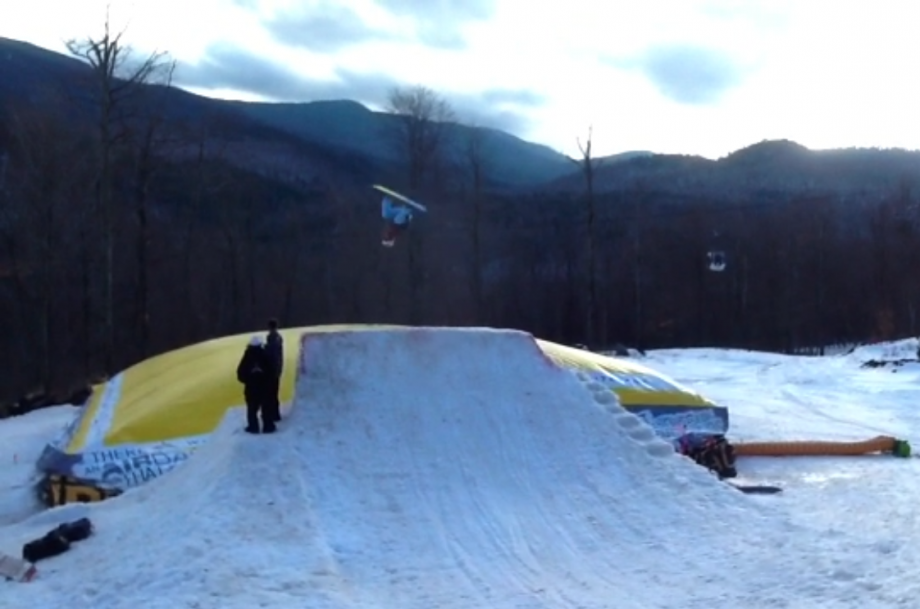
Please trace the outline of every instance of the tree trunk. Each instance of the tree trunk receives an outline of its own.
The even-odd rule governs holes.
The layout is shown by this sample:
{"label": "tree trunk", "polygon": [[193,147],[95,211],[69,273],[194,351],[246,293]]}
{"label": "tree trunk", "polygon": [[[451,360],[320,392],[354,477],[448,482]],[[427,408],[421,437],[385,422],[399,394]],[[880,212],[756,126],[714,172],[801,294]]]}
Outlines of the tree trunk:
{"label": "tree trunk", "polygon": [[138,316],[137,320],[139,336],[138,341],[139,354],[142,359],[146,359],[150,353],[150,321],[149,298],[149,260],[150,234],[148,212],[149,186],[149,150],[144,149],[141,153],[136,180],[135,198],[136,202],[136,218],[138,225],[138,236],[136,245],[137,285],[137,294]]}
{"label": "tree trunk", "polygon": [[644,334],[643,330],[644,322],[644,304],[642,296],[642,269],[643,265],[641,255],[642,244],[641,239],[642,226],[641,225],[639,197],[634,198],[635,222],[634,245],[634,313],[635,317],[634,321],[636,348],[640,349],[644,349]]}

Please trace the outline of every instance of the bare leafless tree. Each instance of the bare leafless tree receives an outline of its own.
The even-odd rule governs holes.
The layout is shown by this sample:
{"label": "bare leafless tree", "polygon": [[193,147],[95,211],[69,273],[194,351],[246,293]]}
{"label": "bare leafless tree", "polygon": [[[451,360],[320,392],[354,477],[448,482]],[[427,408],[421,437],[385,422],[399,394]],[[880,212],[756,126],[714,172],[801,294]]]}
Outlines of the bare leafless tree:
{"label": "bare leafless tree", "polygon": [[483,314],[483,266],[484,262],[482,248],[482,206],[483,206],[487,151],[486,146],[485,130],[474,125],[470,125],[466,133],[464,155],[468,166],[471,185],[472,207],[473,279],[475,318],[480,319]]}
{"label": "bare leafless tree", "polygon": [[136,120],[129,131],[129,140],[133,149],[134,165],[134,212],[138,233],[136,241],[137,287],[137,307],[138,349],[140,358],[150,355],[150,260],[151,238],[150,215],[150,188],[159,165],[158,160],[170,138],[166,123],[166,108],[176,62],[164,60],[157,71],[157,81],[151,80],[135,101],[139,107]]}
{"label": "bare leafless tree", "polygon": [[106,369],[112,367],[116,349],[115,306],[114,288],[115,282],[116,204],[114,198],[114,168],[119,151],[124,145],[132,110],[132,98],[136,98],[141,88],[165,71],[171,73],[173,63],[166,61],[166,53],[154,52],[139,60],[134,60],[132,47],[122,42],[124,31],[112,33],[109,14],[107,9],[102,36],[68,40],[65,44],[72,55],[88,63],[91,69],[95,94],[93,98],[95,114],[97,175],[96,180],[96,204],[101,216],[104,258],[104,297],[103,301],[104,357]]}
{"label": "bare leafless tree", "polygon": [[585,340],[590,344],[596,340],[597,302],[596,251],[595,247],[596,231],[596,217],[594,183],[595,172],[600,163],[592,156],[593,134],[593,127],[589,126],[587,139],[583,145],[580,139],[576,139],[582,158],[571,160],[580,167],[585,183],[585,200],[587,211],[586,229],[587,233],[587,258],[588,298],[587,309],[585,313],[586,325],[586,333]]}
{"label": "bare leafless tree", "polygon": [[448,145],[447,131],[451,122],[456,118],[454,112],[448,101],[429,88],[419,85],[410,87],[396,87],[388,94],[387,111],[398,118],[398,127],[395,132],[395,143],[407,165],[408,173],[408,185],[411,191],[415,192],[422,187],[424,181],[438,164],[442,161]]}

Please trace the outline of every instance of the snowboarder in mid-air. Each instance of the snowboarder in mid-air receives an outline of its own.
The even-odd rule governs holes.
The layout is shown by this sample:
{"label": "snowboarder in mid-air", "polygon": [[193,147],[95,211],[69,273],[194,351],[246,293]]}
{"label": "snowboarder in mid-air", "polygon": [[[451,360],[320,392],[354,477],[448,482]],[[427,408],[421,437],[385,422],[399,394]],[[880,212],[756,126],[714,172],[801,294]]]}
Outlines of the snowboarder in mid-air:
{"label": "snowboarder in mid-air", "polygon": [[413,209],[423,212],[427,212],[427,207],[399,193],[376,183],[373,188],[384,194],[381,203],[381,214],[385,223],[382,238],[382,244],[386,247],[393,247],[398,236],[407,230],[414,217]]}
{"label": "snowboarder in mid-air", "polygon": [[382,217],[385,223],[383,234],[382,243],[385,247],[392,247],[395,243],[397,236],[407,230],[413,218],[413,214],[412,210],[409,206],[402,204],[396,204],[389,196],[384,195],[381,203],[382,209],[381,208]]}

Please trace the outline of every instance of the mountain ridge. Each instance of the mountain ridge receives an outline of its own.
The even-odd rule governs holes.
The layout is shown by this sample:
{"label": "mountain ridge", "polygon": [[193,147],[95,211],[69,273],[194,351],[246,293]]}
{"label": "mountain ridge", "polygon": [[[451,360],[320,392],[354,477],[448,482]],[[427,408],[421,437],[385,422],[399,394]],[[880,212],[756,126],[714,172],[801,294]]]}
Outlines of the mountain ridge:
{"label": "mountain ridge", "polygon": [[[920,152],[898,148],[858,147],[813,150],[786,138],[756,142],[715,159],[689,154],[662,154],[649,151],[631,151],[595,158],[595,191],[625,190],[639,183],[653,183],[657,189],[686,191],[709,195],[747,189],[774,188],[849,190],[861,188],[887,188],[902,180],[920,181]],[[218,124],[221,137],[261,141],[261,147],[275,151],[296,149],[297,160],[289,159],[287,172],[302,165],[315,178],[333,166],[344,179],[351,175],[358,180],[393,179],[402,174],[400,155],[381,133],[396,119],[393,115],[373,110],[358,101],[345,99],[296,102],[252,102],[212,98],[173,85],[165,102],[173,116],[210,119]],[[475,129],[484,136],[487,190],[510,192],[578,192],[585,186],[579,159],[501,130],[450,123],[456,169],[463,171],[462,145]],[[25,41],[0,37],[0,102],[27,105],[55,95],[67,97],[90,73],[87,65],[79,59]],[[269,154],[256,164],[270,172]]]}

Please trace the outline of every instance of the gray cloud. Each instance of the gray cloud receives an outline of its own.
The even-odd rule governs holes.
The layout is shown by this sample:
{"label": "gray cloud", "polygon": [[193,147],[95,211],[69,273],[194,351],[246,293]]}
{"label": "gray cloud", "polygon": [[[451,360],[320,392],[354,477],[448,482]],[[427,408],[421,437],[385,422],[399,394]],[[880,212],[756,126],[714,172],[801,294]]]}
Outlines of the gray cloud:
{"label": "gray cloud", "polygon": [[[263,23],[269,32],[282,43],[301,47],[320,52],[333,52],[358,43],[377,41],[400,40],[399,36],[390,32],[373,28],[366,24],[356,12],[332,0],[319,0],[304,6],[284,12]],[[494,0],[375,0],[379,6],[397,17],[409,17],[415,22],[418,42],[426,46],[447,49],[463,49],[466,45],[462,29],[467,22],[488,19],[495,11]],[[232,0],[242,6],[252,6],[258,0]]]}
{"label": "gray cloud", "polygon": [[[206,89],[226,88],[261,95],[276,101],[295,102],[342,99],[349,99],[373,106],[385,107],[389,94],[394,87],[406,85],[385,74],[377,73],[363,73],[340,69],[336,71],[337,79],[332,81],[306,79],[284,66],[230,45],[214,45],[198,64],[181,64],[175,73],[178,86],[191,86]],[[542,96],[526,90],[494,89],[475,94],[439,92],[452,106],[459,121],[483,127],[490,127],[517,134],[525,133],[530,121],[518,110],[506,106],[516,106],[523,109],[539,106],[543,101]]]}
{"label": "gray cloud", "polygon": [[497,107],[487,100],[493,91],[487,91],[480,94],[445,94],[444,97],[454,110],[457,120],[462,123],[479,127],[492,128],[518,135],[525,133],[531,124],[529,118],[522,114],[510,109]]}
{"label": "gray cloud", "polygon": [[378,5],[395,15],[414,18],[418,29],[418,40],[427,46],[455,50],[465,48],[466,44],[462,29],[467,22],[486,20],[494,14],[496,0],[375,0]]}
{"label": "gray cloud", "polygon": [[[445,95],[458,116],[458,120],[467,124],[497,129],[521,136],[526,133],[531,125],[530,119],[520,111],[541,106],[545,101],[544,96],[532,91],[521,89],[490,89],[474,95],[461,94]],[[512,105],[517,108],[507,108]]]}
{"label": "gray cloud", "polygon": [[508,89],[494,89],[483,93],[483,100],[490,103],[508,103],[523,106],[534,107],[542,105],[545,101],[545,96],[529,90],[519,89],[510,90]]}
{"label": "gray cloud", "polygon": [[366,24],[361,17],[348,7],[338,4],[330,3],[313,9],[301,9],[295,13],[285,13],[265,22],[265,26],[279,42],[319,52],[334,52],[354,44],[376,40],[393,40],[395,36],[387,32],[374,29]]}
{"label": "gray cloud", "polygon": [[446,20],[467,21],[488,19],[495,11],[495,0],[377,0],[376,4],[396,15],[413,17],[417,19],[433,21]]}
{"label": "gray cloud", "polygon": [[197,64],[182,64],[177,67],[175,79],[180,86],[192,86],[208,89],[227,88],[266,96],[281,101],[293,101],[303,99],[312,93],[307,81],[288,68],[227,44],[219,44],[211,46]]}
{"label": "gray cloud", "polygon": [[463,50],[466,46],[465,38],[458,27],[444,27],[436,23],[425,23],[423,22],[418,24],[418,41],[424,45],[430,47],[448,50]]}
{"label": "gray cloud", "polygon": [[761,30],[766,29],[779,29],[788,25],[796,5],[800,4],[800,0],[705,0],[700,7],[702,14],[720,21],[750,24]]}
{"label": "gray cloud", "polygon": [[671,45],[654,47],[637,57],[625,60],[610,60],[611,65],[640,70],[652,81],[663,95],[677,102],[692,105],[702,105],[717,101],[722,94],[740,83],[744,77],[738,65],[723,53],[702,47],[690,45]]}

